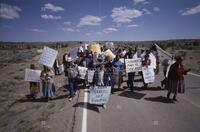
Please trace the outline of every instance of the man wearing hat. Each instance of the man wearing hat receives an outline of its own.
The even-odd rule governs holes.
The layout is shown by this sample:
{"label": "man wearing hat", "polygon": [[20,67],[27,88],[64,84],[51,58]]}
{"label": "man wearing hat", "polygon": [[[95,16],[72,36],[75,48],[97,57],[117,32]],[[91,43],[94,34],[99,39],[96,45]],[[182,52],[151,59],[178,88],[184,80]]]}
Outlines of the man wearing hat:
{"label": "man wearing hat", "polygon": [[69,77],[68,78],[69,85],[68,86],[70,94],[69,96],[69,100],[70,102],[75,95],[76,95],[77,87],[77,83],[78,71],[78,67],[77,65],[73,63],[73,61],[71,57],[68,57],[67,59],[67,63],[68,63],[65,70],[65,76]]}

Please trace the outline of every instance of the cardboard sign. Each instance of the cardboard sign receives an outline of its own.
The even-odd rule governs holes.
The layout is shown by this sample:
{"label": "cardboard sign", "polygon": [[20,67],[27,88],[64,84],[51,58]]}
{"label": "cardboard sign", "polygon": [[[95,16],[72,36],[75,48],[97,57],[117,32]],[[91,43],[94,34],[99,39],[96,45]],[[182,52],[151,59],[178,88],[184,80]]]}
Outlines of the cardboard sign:
{"label": "cardboard sign", "polygon": [[78,70],[80,75],[80,79],[85,79],[87,72],[88,68],[84,67],[82,67],[78,66]]}
{"label": "cardboard sign", "polygon": [[108,101],[110,96],[111,90],[111,86],[92,86],[90,87],[89,102],[91,104],[106,104]]}
{"label": "cardboard sign", "polygon": [[115,57],[115,56],[110,49],[107,49],[104,53],[105,56],[109,56],[112,61]]}
{"label": "cardboard sign", "polygon": [[95,51],[98,55],[101,53],[101,48],[99,44],[92,44],[91,46],[90,44],[90,49],[93,53],[94,55]]}
{"label": "cardboard sign", "polygon": [[25,72],[25,81],[32,82],[40,82],[40,78],[41,70],[40,70],[26,69]]}
{"label": "cardboard sign", "polygon": [[142,67],[142,71],[144,79],[145,84],[146,83],[149,83],[154,82],[155,78],[155,75],[154,68],[150,66],[148,67]]}
{"label": "cardboard sign", "polygon": [[52,68],[58,53],[59,52],[55,50],[48,47],[44,47],[42,53],[40,57],[39,63],[41,64]]}
{"label": "cardboard sign", "polygon": [[95,70],[88,70],[88,78],[87,78],[89,83],[92,83],[93,82],[93,78],[94,76]]}
{"label": "cardboard sign", "polygon": [[126,71],[126,73],[133,72],[137,72],[142,70],[142,62],[140,58],[136,59],[125,59]]}

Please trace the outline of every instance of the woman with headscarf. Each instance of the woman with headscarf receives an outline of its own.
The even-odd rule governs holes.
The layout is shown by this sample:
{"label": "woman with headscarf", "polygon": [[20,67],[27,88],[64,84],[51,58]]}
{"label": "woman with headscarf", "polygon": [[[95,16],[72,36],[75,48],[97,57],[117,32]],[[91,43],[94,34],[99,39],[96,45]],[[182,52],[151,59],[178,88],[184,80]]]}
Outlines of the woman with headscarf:
{"label": "woman with headscarf", "polygon": [[178,56],[175,58],[176,62],[175,63],[171,65],[169,70],[168,77],[168,92],[167,96],[168,100],[170,98],[170,94],[173,93],[174,93],[173,100],[176,101],[177,101],[177,97],[176,99],[177,93],[183,93],[185,92],[185,88],[184,77],[183,75],[186,75],[188,71],[192,70],[190,69],[185,69],[182,63],[183,60],[182,59],[180,56]]}

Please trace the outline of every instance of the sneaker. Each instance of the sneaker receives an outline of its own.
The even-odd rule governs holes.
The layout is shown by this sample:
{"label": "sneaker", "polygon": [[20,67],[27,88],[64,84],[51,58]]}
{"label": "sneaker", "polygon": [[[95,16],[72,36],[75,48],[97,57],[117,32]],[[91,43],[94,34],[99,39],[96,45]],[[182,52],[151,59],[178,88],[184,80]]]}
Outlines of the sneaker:
{"label": "sneaker", "polygon": [[106,109],[106,105],[104,104],[103,103],[103,108]]}
{"label": "sneaker", "polygon": [[175,98],[173,98],[174,101],[179,101]]}
{"label": "sneaker", "polygon": [[77,93],[77,92],[75,92],[74,94],[76,97]]}
{"label": "sneaker", "polygon": [[71,96],[68,100],[71,102],[72,101],[72,97]]}

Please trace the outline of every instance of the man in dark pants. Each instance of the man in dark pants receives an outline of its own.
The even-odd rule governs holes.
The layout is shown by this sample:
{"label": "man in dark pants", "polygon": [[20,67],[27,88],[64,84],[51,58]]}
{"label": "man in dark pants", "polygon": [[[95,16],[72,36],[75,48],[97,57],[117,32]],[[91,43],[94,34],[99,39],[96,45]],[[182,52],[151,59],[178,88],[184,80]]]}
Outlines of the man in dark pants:
{"label": "man in dark pants", "polygon": [[[128,72],[128,77],[127,86],[129,87],[132,92],[133,92],[134,88],[134,83],[133,85],[134,79],[135,72],[134,74],[134,72],[130,72],[129,74]],[[133,59],[134,54],[135,54],[132,48],[129,48],[129,50],[125,55],[125,59]]]}

